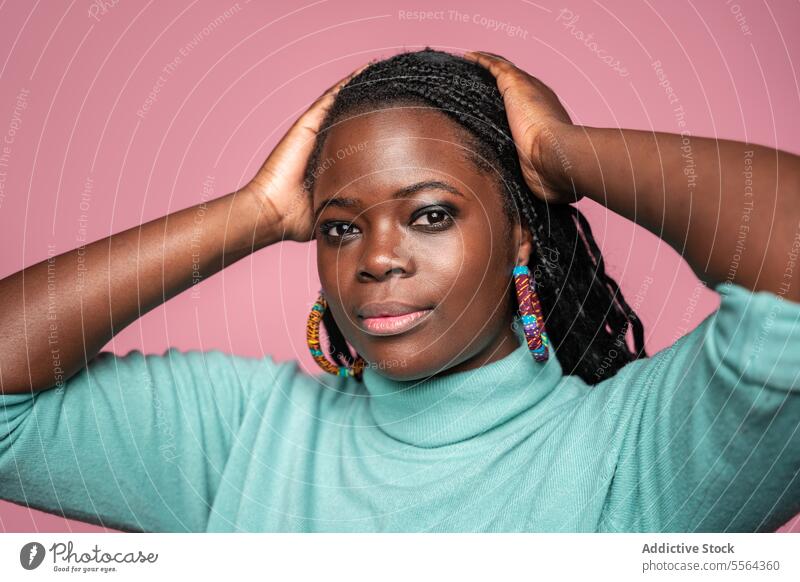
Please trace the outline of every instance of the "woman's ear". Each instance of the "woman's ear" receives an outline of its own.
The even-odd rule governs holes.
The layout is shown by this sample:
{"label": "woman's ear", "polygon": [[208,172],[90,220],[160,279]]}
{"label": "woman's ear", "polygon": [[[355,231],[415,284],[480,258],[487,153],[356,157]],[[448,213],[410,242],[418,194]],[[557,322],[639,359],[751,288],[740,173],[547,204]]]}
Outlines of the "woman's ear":
{"label": "woman's ear", "polygon": [[515,262],[515,266],[527,265],[532,251],[532,235],[527,225],[524,221],[519,221],[514,227],[514,236],[515,246],[518,250]]}

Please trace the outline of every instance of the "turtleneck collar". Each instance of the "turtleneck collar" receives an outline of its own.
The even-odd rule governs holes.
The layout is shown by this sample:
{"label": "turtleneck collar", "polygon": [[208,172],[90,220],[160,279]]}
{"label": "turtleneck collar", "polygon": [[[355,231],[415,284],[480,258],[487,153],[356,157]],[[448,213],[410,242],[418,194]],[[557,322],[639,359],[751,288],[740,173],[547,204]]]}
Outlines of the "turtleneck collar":
{"label": "turtleneck collar", "polygon": [[369,394],[369,407],[376,424],[391,437],[411,445],[427,448],[438,447],[465,440],[490,430],[535,405],[551,392],[562,376],[562,369],[551,347],[547,362],[536,362],[527,346],[521,324],[515,327],[519,346],[512,353],[501,359],[475,369],[417,380],[405,381],[392,380],[382,375],[375,368],[367,367],[363,375],[364,386]]}

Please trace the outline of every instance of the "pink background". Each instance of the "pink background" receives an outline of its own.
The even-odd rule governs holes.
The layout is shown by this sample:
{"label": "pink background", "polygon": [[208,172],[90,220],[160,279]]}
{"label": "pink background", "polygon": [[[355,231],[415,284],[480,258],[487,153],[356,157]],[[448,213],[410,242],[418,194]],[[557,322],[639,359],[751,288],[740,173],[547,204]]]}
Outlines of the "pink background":
{"label": "pink background", "polygon": [[[203,180],[213,175],[215,197],[246,183],[294,118],[329,85],[368,60],[427,45],[446,50],[482,49],[502,54],[554,87],[577,124],[680,131],[672,107],[651,65],[659,59],[694,134],[746,140],[800,153],[799,85],[793,59],[800,56],[800,3],[745,0],[636,2],[616,1],[401,2],[298,1],[293,7],[247,1],[141,2],[107,0],[104,8],[90,0],[66,2],[1,2],[0,12],[0,134],[10,130],[17,93],[28,89],[27,106],[15,135],[0,203],[1,277],[46,258],[51,244],[57,254],[79,246],[79,216],[87,215],[88,242],[202,201]],[[169,347],[219,349],[243,355],[273,354],[278,360],[297,358],[309,372],[318,373],[304,346],[306,309],[318,288],[314,246],[286,242],[261,251],[153,311],[120,333],[106,348],[122,354],[133,348],[157,354]],[[685,332],[677,322],[696,297],[692,328],[718,306],[718,295],[703,288],[678,253],[650,233],[589,201],[581,202],[610,267],[630,301],[648,275],[655,278],[638,310],[645,323],[649,353],[663,349]],[[0,531],[99,531],[95,527],[0,502]],[[630,73],[623,77],[570,32],[580,30]],[[179,56],[148,112],[137,115],[163,70]],[[401,17],[400,11],[444,10],[442,19],[422,22]],[[512,36],[481,23],[483,17],[518,27]],[[569,31],[557,20],[563,7],[580,17]],[[80,207],[86,178],[92,179],[91,198]],[[453,4],[468,21],[450,17]],[[224,19],[212,30],[202,30],[221,15]]]}

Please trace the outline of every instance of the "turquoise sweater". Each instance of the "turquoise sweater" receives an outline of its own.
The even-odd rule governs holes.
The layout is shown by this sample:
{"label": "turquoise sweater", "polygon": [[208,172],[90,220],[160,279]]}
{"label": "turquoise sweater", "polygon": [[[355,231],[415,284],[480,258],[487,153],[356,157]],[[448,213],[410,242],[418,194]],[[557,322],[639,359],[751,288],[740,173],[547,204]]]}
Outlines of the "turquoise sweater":
{"label": "turquoise sweater", "polygon": [[523,343],[509,356],[478,369],[416,382],[390,381],[374,368],[366,369],[363,385],[350,378],[308,376],[292,361],[231,356],[218,351],[168,351],[161,355],[101,353],[60,389],[0,397],[0,498],[114,528],[162,532],[183,531],[460,531],[772,531],[800,510],[800,306],[766,292],[753,293],[735,285],[719,285],[721,307],[669,348],[648,359],[636,361],[594,387],[564,373],[557,359],[536,363]]}

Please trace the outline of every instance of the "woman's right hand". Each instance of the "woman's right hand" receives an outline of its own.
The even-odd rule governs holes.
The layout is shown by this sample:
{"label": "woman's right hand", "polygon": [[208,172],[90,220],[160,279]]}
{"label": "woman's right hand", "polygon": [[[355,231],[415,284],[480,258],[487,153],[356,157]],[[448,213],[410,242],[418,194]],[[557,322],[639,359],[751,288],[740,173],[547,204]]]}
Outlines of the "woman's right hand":
{"label": "woman's right hand", "polygon": [[326,90],[295,122],[268,157],[258,172],[248,184],[242,189],[247,195],[255,197],[259,205],[263,219],[278,225],[283,232],[283,239],[301,242],[308,242],[314,238],[313,212],[313,199],[304,187],[304,176],[308,160],[313,150],[320,127],[338,92],[351,79],[369,65],[364,65]]}

